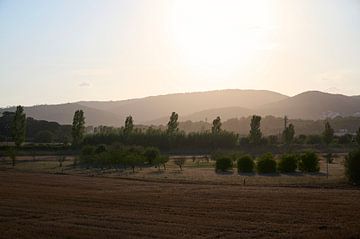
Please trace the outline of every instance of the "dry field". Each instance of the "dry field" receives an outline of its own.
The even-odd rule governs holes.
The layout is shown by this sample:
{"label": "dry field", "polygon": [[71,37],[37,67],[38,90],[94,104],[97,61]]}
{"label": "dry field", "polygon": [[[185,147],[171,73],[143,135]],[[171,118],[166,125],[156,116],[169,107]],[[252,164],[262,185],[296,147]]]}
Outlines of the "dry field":
{"label": "dry field", "polygon": [[[329,165],[329,178],[326,177],[326,165],[323,159],[320,163],[321,167],[320,173],[310,174],[295,173],[291,174],[277,174],[264,176],[255,174],[238,174],[235,167],[232,172],[223,174],[214,173],[214,162],[198,161],[193,162],[190,158],[186,161],[183,172],[178,168],[171,159],[166,165],[166,170],[161,169],[160,171],[154,167],[138,169],[133,173],[131,169],[124,170],[122,169],[88,169],[73,166],[74,158],[69,156],[63,165],[60,169],[56,156],[37,156],[35,160],[31,157],[18,157],[15,169],[22,171],[29,172],[52,173],[50,174],[59,173],[73,175],[104,177],[127,179],[133,179],[158,182],[173,182],[211,184],[244,185],[244,179],[247,186],[254,185],[261,186],[265,185],[270,186],[313,186],[342,187],[346,182],[344,175],[344,165],[343,167],[344,154],[339,157],[333,163]],[[9,159],[2,159],[0,162],[0,168],[9,169],[13,169]]]}
{"label": "dry field", "polygon": [[323,188],[256,186],[195,184],[151,182],[113,178],[28,172],[1,168],[0,173],[0,238],[137,238],[141,237],[154,238],[317,238],[360,238],[360,190],[353,188]]}

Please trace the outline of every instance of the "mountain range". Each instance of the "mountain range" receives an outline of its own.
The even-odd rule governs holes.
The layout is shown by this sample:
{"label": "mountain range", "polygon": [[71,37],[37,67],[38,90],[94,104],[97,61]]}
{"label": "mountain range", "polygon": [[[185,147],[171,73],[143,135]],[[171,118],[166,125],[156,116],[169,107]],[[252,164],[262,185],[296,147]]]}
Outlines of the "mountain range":
{"label": "mountain range", "polygon": [[[83,101],[71,103],[54,105],[37,105],[29,107],[25,107],[25,111],[28,117],[44,120],[57,122],[61,124],[71,124],[73,115],[76,109],[80,109],[84,110],[87,124],[95,126],[99,125],[118,126],[122,126],[126,116],[132,115],[136,124],[156,125],[161,124],[165,124],[168,120],[172,111],[178,112],[180,121],[206,121],[211,122],[216,116],[220,116],[224,120],[235,118],[245,117],[253,114],[264,115],[282,116],[286,115],[290,118],[297,119],[323,119],[328,117],[332,118],[338,116],[360,116],[360,96],[349,96],[337,94],[333,94],[316,91],[309,91],[290,97],[276,92],[260,90],[249,90],[229,89],[227,90],[220,90],[203,92],[183,93],[153,96],[143,98],[114,101]],[[9,111],[14,111],[15,107],[0,109],[0,112]]]}

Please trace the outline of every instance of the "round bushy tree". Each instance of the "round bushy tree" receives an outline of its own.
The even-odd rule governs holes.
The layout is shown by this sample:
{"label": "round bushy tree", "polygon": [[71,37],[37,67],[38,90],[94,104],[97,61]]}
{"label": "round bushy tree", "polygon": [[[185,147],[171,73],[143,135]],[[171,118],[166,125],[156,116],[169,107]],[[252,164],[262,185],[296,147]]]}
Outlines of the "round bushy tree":
{"label": "round bushy tree", "polygon": [[148,164],[150,165],[154,164],[154,162],[160,155],[160,150],[157,148],[153,147],[149,147],[145,149],[144,155]]}
{"label": "round bushy tree", "polygon": [[360,184],[360,149],[357,150],[349,153],[350,154],[346,157],[345,164],[345,173],[349,181],[358,185]]}
{"label": "round bushy tree", "polygon": [[270,153],[268,153],[261,156],[261,157],[257,159],[256,167],[257,171],[259,174],[276,173],[276,161],[274,160],[274,156]]}
{"label": "round bushy tree", "polygon": [[233,166],[233,162],[231,158],[229,157],[220,157],[216,159],[216,163],[215,168],[216,168],[216,172],[221,171],[221,172],[225,172],[232,169]]}
{"label": "round bushy tree", "polygon": [[295,155],[290,154],[286,155],[283,155],[278,162],[278,171],[282,173],[291,173],[296,171],[297,167],[297,156]]}
{"label": "round bushy tree", "polygon": [[300,171],[305,172],[319,172],[320,168],[319,164],[319,160],[317,154],[313,152],[307,152],[303,154],[302,154],[299,159],[299,167]]}
{"label": "round bushy tree", "polygon": [[241,156],[237,161],[238,174],[239,173],[252,173],[254,170],[254,161],[252,157],[248,155],[243,155],[245,156]]}

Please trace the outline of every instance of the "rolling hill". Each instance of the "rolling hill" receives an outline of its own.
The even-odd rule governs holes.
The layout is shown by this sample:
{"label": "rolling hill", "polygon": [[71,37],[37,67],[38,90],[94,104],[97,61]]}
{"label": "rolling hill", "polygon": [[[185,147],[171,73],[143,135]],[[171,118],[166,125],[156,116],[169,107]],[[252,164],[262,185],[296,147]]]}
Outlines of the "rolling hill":
{"label": "rolling hill", "polygon": [[[68,104],[50,105],[39,105],[28,107],[24,107],[25,112],[27,116],[36,119],[56,122],[62,124],[71,124],[75,110],[82,109],[85,113],[86,121],[87,125],[120,125],[122,122],[117,115],[110,112],[92,108],[75,103],[66,103]],[[7,111],[15,111],[15,106],[10,108],[0,109],[0,112]]]}
{"label": "rolling hill", "polygon": [[328,117],[332,118],[338,116],[351,116],[359,114],[360,110],[360,97],[354,97],[337,94],[332,94],[316,91],[308,91],[292,97],[274,103],[270,103],[259,107],[256,111],[263,115],[267,115],[282,116],[286,115],[291,118],[308,119],[323,119]]}
{"label": "rolling hill", "polygon": [[[75,110],[80,109],[85,111],[87,125],[97,126],[98,125],[119,126],[123,125],[124,120],[127,115],[132,115],[136,124],[165,124],[171,112],[176,111],[179,115],[179,121],[205,121],[212,122],[213,118],[219,116],[224,120],[252,115],[252,114],[282,116],[286,115],[290,118],[309,119],[322,119],[327,117],[346,116],[360,116],[360,96],[349,96],[312,91],[302,93],[296,96],[290,97],[274,92],[269,91],[247,90],[222,90],[202,92],[172,94],[117,101],[84,101],[73,103],[54,105],[41,105],[29,107],[24,107],[27,115],[36,119],[55,121],[62,124],[70,124]],[[10,108],[0,109],[0,111],[14,111],[14,107]]]}

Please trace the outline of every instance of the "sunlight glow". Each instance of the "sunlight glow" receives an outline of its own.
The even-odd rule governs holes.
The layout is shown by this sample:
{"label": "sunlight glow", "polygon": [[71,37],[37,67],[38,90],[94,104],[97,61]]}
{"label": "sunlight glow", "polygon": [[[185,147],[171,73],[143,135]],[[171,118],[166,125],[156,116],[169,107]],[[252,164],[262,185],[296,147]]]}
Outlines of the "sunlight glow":
{"label": "sunlight glow", "polygon": [[172,11],[171,18],[173,35],[175,44],[184,61],[192,67],[206,66],[211,67],[215,67],[220,70],[228,69],[228,70],[248,64],[257,57],[262,50],[269,50],[277,45],[271,41],[270,34],[275,25],[275,20],[273,14],[272,7],[269,1],[220,1],[208,0],[194,1],[186,0],[184,1],[176,1],[172,6]]}

